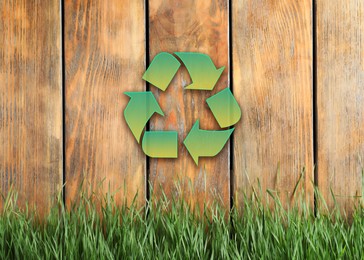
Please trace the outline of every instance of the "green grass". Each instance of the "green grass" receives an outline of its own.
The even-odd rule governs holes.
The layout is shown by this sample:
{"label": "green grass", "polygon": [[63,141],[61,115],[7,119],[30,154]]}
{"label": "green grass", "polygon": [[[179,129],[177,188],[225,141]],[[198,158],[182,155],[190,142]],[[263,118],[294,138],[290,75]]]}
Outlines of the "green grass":
{"label": "green grass", "polygon": [[247,199],[242,209],[243,215],[233,209],[228,216],[217,207],[210,207],[210,211],[205,208],[203,217],[193,211],[183,202],[175,202],[169,203],[165,200],[157,203],[151,203],[145,208],[137,209],[132,206],[115,207],[110,197],[105,198],[105,205],[100,216],[95,208],[92,197],[81,196],[79,206],[67,211],[60,202],[41,225],[31,213],[18,211],[14,203],[14,198],[7,198],[0,220],[0,259],[37,259],[41,258],[52,259],[122,259],[129,258],[140,259],[144,258],[149,259],[161,258],[166,259],[216,259],[235,258],[254,259],[258,258],[275,259],[364,259],[364,212],[361,208],[357,210],[350,225],[338,215],[334,217],[322,215],[314,217],[311,211],[304,208],[299,215],[296,210],[284,211],[278,201],[273,211],[269,210],[258,201],[252,203]]}

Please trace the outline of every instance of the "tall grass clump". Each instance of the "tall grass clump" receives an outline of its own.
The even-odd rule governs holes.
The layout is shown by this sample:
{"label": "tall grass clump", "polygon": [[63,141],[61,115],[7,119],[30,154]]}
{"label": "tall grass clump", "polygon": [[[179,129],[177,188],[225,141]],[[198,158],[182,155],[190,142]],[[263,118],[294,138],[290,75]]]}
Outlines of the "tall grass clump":
{"label": "tall grass clump", "polygon": [[16,198],[14,194],[6,199],[0,218],[0,259],[7,259],[166,259],[225,259],[229,258],[258,259],[364,259],[364,210],[358,207],[350,223],[338,215],[315,215],[308,208],[303,210],[285,210],[278,200],[274,200],[274,208],[269,208],[259,200],[246,199],[241,207],[227,212],[216,205],[207,207],[202,210],[194,210],[184,201],[161,199],[157,201],[152,200],[143,207],[132,205],[116,206],[111,196],[106,196],[101,204],[95,203],[95,196],[81,194],[77,204],[66,210],[61,199],[43,220],[39,221],[34,212],[17,209]]}

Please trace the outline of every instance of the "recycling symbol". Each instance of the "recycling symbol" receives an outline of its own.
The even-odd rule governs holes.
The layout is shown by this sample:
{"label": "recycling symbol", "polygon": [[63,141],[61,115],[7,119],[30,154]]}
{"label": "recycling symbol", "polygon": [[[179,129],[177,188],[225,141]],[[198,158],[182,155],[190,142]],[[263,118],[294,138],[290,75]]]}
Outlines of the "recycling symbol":
{"label": "recycling symbol", "polygon": [[[156,113],[164,116],[163,112],[152,92],[146,91],[144,92],[125,92],[125,94],[131,98],[124,111],[124,117],[129,127],[137,142],[141,143],[143,152],[148,156],[154,158],[177,158],[178,144],[178,131],[144,131],[145,126],[151,117]],[[159,89],[165,91],[179,69],[182,62],[191,77],[192,83],[184,88],[187,90],[204,90],[211,91],[222,74],[224,67],[217,69],[209,56],[205,54],[192,52],[176,52],[175,55],[165,52],[157,54],[144,74],[143,79]],[[218,154],[225,145],[235,128],[229,128],[237,123],[241,117],[241,111],[237,102],[229,88],[226,88],[205,100],[222,130],[206,130],[200,129],[199,120],[196,121],[183,142],[197,166],[199,157],[212,157]]]}

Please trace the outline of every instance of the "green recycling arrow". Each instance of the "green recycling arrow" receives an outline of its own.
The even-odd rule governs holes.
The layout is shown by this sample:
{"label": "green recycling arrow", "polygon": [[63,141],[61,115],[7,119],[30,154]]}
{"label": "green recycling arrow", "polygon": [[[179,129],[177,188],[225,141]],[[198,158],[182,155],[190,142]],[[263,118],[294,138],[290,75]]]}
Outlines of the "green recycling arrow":
{"label": "green recycling arrow", "polygon": [[164,92],[174,77],[180,66],[180,62],[171,54],[163,52],[155,56],[142,78],[146,81],[152,84]]}
{"label": "green recycling arrow", "polygon": [[149,92],[125,92],[124,94],[130,97],[131,99],[128,104],[124,111],[124,116],[127,123],[138,143],[140,142],[141,134],[148,121],[155,112],[163,116],[165,116],[154,96],[153,93],[148,91]]}
{"label": "green recycling arrow", "polygon": [[229,88],[225,88],[213,96],[206,99],[206,101],[218,123],[221,128],[229,127],[235,124],[240,120],[241,116],[241,111],[239,106],[237,102]]}
{"label": "green recycling arrow", "polygon": [[201,90],[212,90],[220,77],[225,67],[221,67],[221,68],[217,70],[211,59],[208,55],[200,53],[186,52],[176,52],[175,54],[180,58],[186,67],[191,77],[193,83],[186,87],[186,89]]}
{"label": "green recycling arrow", "polygon": [[218,154],[222,149],[224,147],[230,136],[234,130],[234,128],[226,130],[203,130],[199,128],[199,120],[197,120],[183,142],[190,154],[196,164],[198,164],[199,157],[212,157]]}
{"label": "green recycling arrow", "polygon": [[[138,143],[142,143],[143,152],[150,157],[157,158],[177,158],[178,148],[178,133],[175,131],[145,131],[141,141],[142,133],[149,119],[156,113],[165,116],[152,92],[126,92],[124,93],[131,98],[124,111],[124,116],[127,123]],[[218,154],[223,148],[234,130],[234,128],[226,130],[204,130],[200,129],[198,119],[183,142],[197,166],[200,157],[212,157]],[[223,72],[224,67],[217,69],[209,56],[201,53],[185,52],[175,52],[189,72],[192,82],[186,89],[197,90],[212,90]],[[156,55],[148,68],[144,74],[143,79],[160,89],[165,92],[182,63],[173,55],[165,52]],[[226,88],[206,100],[208,105],[221,128],[229,127],[237,123],[241,117],[241,111],[237,102],[229,88]]]}
{"label": "green recycling arrow", "polygon": [[177,158],[178,144],[178,133],[175,131],[146,131],[144,134],[142,144],[142,148],[145,154],[153,158]]}

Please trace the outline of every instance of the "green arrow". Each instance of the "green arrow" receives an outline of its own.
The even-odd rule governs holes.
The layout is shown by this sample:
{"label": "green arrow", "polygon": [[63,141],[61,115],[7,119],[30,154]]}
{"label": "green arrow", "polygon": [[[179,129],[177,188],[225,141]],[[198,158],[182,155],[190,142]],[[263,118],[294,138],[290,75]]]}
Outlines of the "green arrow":
{"label": "green arrow", "polygon": [[221,68],[217,70],[211,59],[208,55],[200,53],[184,52],[176,52],[175,54],[180,58],[186,67],[191,77],[193,83],[186,87],[186,89],[201,90],[212,90],[220,77],[225,67],[221,67]]}
{"label": "green arrow", "polygon": [[206,100],[207,103],[221,128],[227,127],[231,126],[235,124],[240,120],[241,116],[241,111],[239,106],[237,102],[229,88],[226,88],[221,91]]}
{"label": "green arrow", "polygon": [[146,81],[152,84],[163,91],[165,91],[170,83],[174,77],[180,66],[180,62],[171,54],[165,52],[161,52],[155,56],[153,60],[144,74],[142,78]]}
{"label": "green arrow", "polygon": [[184,144],[195,162],[197,166],[198,164],[199,157],[212,157],[218,154],[222,149],[228,140],[230,136],[234,130],[234,128],[226,130],[214,131],[207,130],[203,130],[199,128],[199,120],[197,120],[184,141]]}
{"label": "green arrow", "polygon": [[145,154],[153,158],[177,158],[178,144],[178,133],[175,131],[145,131],[142,142],[142,148]]}
{"label": "green arrow", "polygon": [[141,134],[146,124],[150,118],[155,112],[163,116],[165,116],[154,96],[153,93],[148,91],[149,92],[125,92],[124,94],[130,97],[131,99],[128,104],[124,111],[124,116],[127,123],[138,143],[140,142]]}

